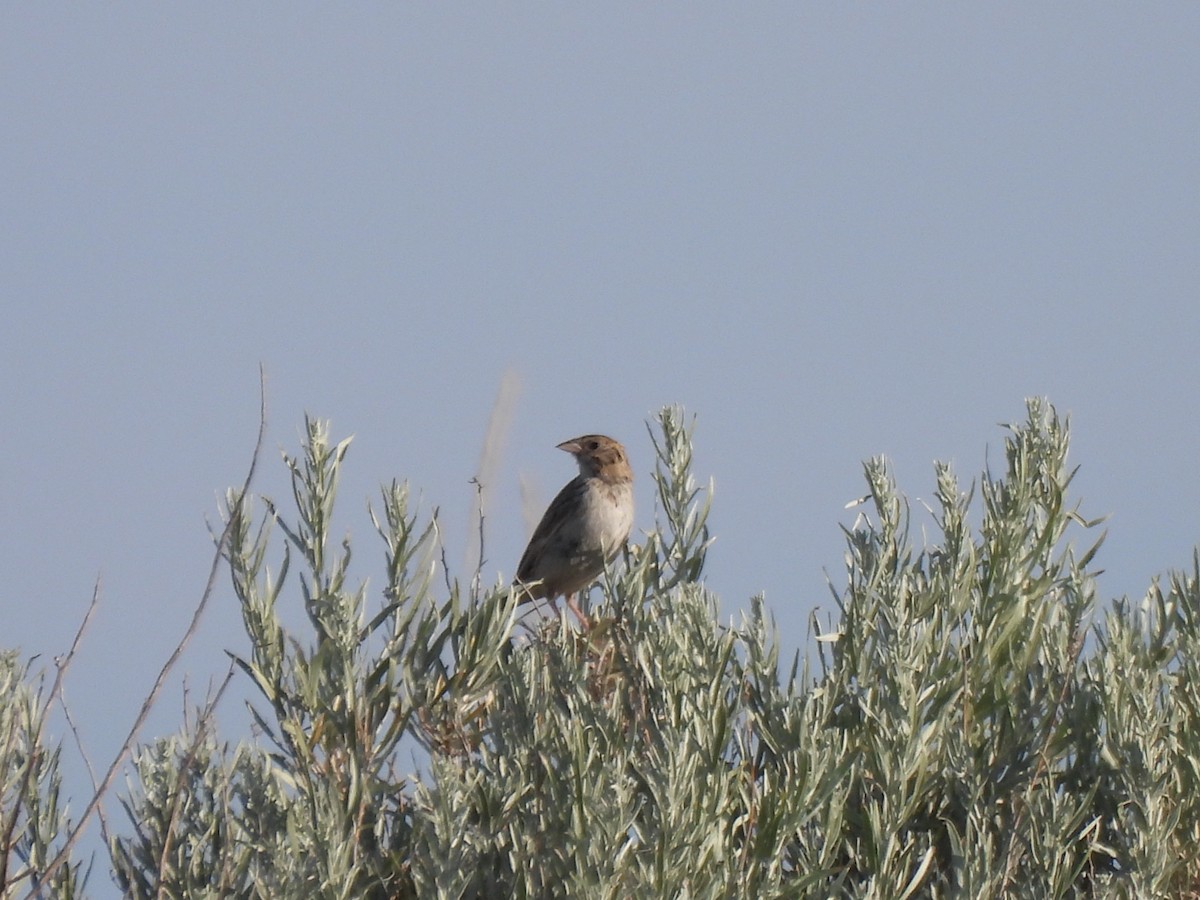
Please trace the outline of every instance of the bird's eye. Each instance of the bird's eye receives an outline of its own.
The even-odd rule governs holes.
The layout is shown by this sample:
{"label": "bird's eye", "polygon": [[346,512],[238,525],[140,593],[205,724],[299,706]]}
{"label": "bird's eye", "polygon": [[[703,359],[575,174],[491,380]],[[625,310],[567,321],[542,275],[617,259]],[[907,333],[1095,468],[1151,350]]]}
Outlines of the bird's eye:
{"label": "bird's eye", "polygon": [[598,441],[593,440],[588,443],[588,450],[594,451],[598,449],[599,445]]}

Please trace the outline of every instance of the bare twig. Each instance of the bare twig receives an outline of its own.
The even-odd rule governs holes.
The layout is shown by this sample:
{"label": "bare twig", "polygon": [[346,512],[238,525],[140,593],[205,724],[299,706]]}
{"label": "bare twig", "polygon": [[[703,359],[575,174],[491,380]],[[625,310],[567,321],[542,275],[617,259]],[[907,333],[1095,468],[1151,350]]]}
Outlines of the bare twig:
{"label": "bare twig", "polygon": [[[12,837],[22,806],[22,801],[30,779],[39,761],[41,739],[50,708],[56,697],[60,694],[65,674],[78,649],[84,633],[99,602],[101,582],[97,577],[91,601],[66,655],[55,660],[56,673],[54,682],[37,719],[35,730],[30,739],[30,754],[26,760],[22,779],[10,817],[3,825],[3,835],[0,839],[0,848],[11,848]],[[8,853],[4,852],[0,857],[0,888],[8,884],[7,861]],[[24,870],[14,875],[14,881],[19,881],[30,873]]]}
{"label": "bare twig", "polygon": [[[85,765],[93,791],[98,790],[99,785],[93,765],[85,750],[78,728],[70,711],[64,692],[60,696],[60,704],[69,729],[73,736],[78,751]],[[102,808],[97,807],[97,814],[100,824],[102,838],[105,845],[109,845],[109,834],[106,817]]]}
{"label": "bare twig", "polygon": [[470,482],[476,486],[476,514],[478,518],[478,558],[471,579],[471,598],[474,603],[479,601],[482,582],[482,570],[485,563],[485,516],[484,495],[485,491],[483,483],[477,478],[472,478]]}
{"label": "bare twig", "polygon": [[435,541],[438,547],[443,575],[448,595],[452,596],[454,592],[450,577],[445,544],[441,539],[441,532],[439,520],[439,515],[440,511],[438,507],[434,507],[431,516],[431,521],[434,527]]}
{"label": "bare twig", "polygon": [[167,888],[162,879],[166,863],[166,857],[172,845],[172,840],[184,798],[183,786],[193,763],[201,741],[207,734],[207,727],[218,704],[235,673],[235,665],[231,662],[228,670],[219,688],[210,697],[195,723],[193,736],[185,756],[180,765],[172,797],[170,813],[163,838],[163,845],[158,864],[159,882],[158,897],[165,897]]}
{"label": "bare twig", "polygon": [[492,487],[497,482],[508,432],[514,419],[514,411],[521,387],[521,379],[514,370],[508,369],[502,376],[486,428],[478,466],[472,482],[477,488],[471,518],[478,523],[479,535],[478,558],[472,559],[472,547],[469,539],[465,571],[477,573],[472,583],[472,598],[478,600],[478,585],[481,580],[481,571],[485,562],[483,540],[484,514],[488,504]]}
{"label": "bare twig", "polygon": [[[94,791],[98,786],[95,772],[90,759],[86,753],[77,727],[66,700],[64,687],[59,676],[52,691],[52,696],[57,693],[64,716],[86,768]],[[85,629],[98,603],[102,583],[98,577],[93,594],[93,598],[67,655],[58,666],[60,676],[64,673],[75,653]],[[106,845],[108,841],[107,823],[102,811],[98,810],[102,834]]]}
{"label": "bare twig", "polygon": [[[42,881],[48,881],[62,864],[67,861],[69,853],[112,784],[120,767],[131,751],[137,737],[157,699],[168,676],[198,628],[199,621],[212,595],[231,532],[233,521],[232,517],[219,536],[206,583],[187,630],[162,667],[127,736],[107,770],[105,776],[82,814],[79,822],[71,832],[56,856],[49,862],[42,876]],[[243,499],[247,494],[258,464],[266,428],[266,378],[264,369],[260,366],[260,420],[256,442],[241,493]],[[31,893],[25,900],[33,900],[35,894]]]}
{"label": "bare twig", "polygon": [[101,590],[101,581],[98,577],[93,592],[92,599],[65,657],[61,657],[55,660],[56,676],[43,711],[42,720],[39,724],[37,738],[40,739],[46,716],[52,703],[61,694],[62,684],[67,670],[79,647],[84,633],[98,604]]}

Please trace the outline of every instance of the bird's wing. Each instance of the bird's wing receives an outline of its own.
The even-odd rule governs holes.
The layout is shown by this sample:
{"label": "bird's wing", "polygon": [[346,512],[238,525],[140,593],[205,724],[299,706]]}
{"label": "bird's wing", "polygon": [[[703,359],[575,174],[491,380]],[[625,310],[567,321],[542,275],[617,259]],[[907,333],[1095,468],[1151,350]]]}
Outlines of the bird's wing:
{"label": "bird's wing", "polygon": [[570,543],[573,537],[577,542],[578,523],[583,510],[587,486],[585,477],[578,476],[563,487],[549,505],[531,537],[518,565],[516,579],[525,582],[545,577],[547,573],[539,570],[548,562],[547,553],[556,543]]}

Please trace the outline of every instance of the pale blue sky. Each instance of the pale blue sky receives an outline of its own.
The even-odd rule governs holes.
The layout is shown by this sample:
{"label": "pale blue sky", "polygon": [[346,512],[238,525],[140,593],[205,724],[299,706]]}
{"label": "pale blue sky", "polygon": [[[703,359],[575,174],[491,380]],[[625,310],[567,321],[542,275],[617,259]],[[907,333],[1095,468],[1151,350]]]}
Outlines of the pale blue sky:
{"label": "pale blue sky", "polygon": [[[132,4],[7,6],[0,30],[0,255],[3,472],[0,476],[0,642],[49,658],[65,650],[100,573],[104,600],[68,683],[68,694],[97,763],[110,757],[199,597],[211,551],[204,522],[226,485],[241,481],[257,425],[259,362],[268,370],[270,422],[260,489],[284,497],[277,447],[295,450],[305,411],[332,419],[335,436],[356,433],[342,496],[343,523],[358,543],[359,575],[379,577],[381,555],[363,508],[379,482],[407,477],[444,516],[452,562],[465,557],[473,471],[499,379],[513,368],[523,384],[489,519],[488,574],[510,577],[524,539],[517,484],[524,473],[546,499],[574,473],[554,443],[596,430],[627,442],[640,480],[638,528],[649,527],[651,450],[642,421],[662,404],[680,402],[698,414],[697,475],[717,481],[709,580],[731,615],[762,590],[793,647],[801,646],[808,610],[829,604],[823,569],[841,584],[843,504],[862,493],[861,459],[886,452],[913,498],[931,495],[933,458],[952,459],[970,479],[1031,394],[1045,394],[1072,417],[1085,513],[1112,514],[1101,591],[1141,594],[1153,573],[1188,564],[1200,534],[1197,327],[1200,323],[1200,4],[536,4]],[[244,648],[236,605],[226,579],[181,667],[198,686],[225,669],[224,648]],[[180,720],[176,687],[144,736],[171,731]]]}

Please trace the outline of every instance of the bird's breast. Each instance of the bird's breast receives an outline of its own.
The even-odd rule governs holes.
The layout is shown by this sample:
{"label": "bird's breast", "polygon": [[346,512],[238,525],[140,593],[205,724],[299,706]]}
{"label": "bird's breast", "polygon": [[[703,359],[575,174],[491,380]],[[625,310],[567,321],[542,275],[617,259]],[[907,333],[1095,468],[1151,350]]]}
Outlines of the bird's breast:
{"label": "bird's breast", "polygon": [[607,484],[597,480],[587,492],[583,513],[582,531],[585,536],[585,542],[603,551],[606,556],[615,553],[627,538],[632,526],[634,513],[632,485],[627,483]]}

